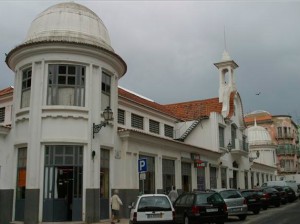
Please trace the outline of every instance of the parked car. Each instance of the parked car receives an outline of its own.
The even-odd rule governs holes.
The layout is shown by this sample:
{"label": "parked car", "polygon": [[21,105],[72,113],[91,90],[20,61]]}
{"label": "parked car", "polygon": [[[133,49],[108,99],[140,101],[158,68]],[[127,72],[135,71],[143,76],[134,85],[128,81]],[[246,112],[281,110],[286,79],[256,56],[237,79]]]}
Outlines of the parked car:
{"label": "parked car", "polygon": [[129,207],[130,211],[130,218],[129,223],[132,224],[147,223],[172,224],[174,223],[175,211],[171,202],[167,195],[161,194],[146,194],[137,197],[136,201]]}
{"label": "parked car", "polygon": [[280,207],[281,201],[280,193],[274,188],[272,187],[263,187],[259,189],[255,189],[260,192],[261,192],[261,196],[262,196],[261,200],[263,200],[263,209],[267,209],[270,206]]}
{"label": "parked car", "polygon": [[287,195],[287,198],[288,202],[294,202],[297,198],[295,191],[290,187],[288,186],[286,186],[282,188],[285,190],[285,191]]}
{"label": "parked car", "polygon": [[292,188],[295,192],[297,199],[299,196],[300,190],[298,190],[298,186],[296,182],[297,181],[289,180],[279,180],[275,181],[269,181],[262,184],[262,187],[271,186],[288,186]]}
{"label": "parked car", "polygon": [[262,207],[261,195],[255,190],[248,189],[246,190],[240,190],[240,191],[242,195],[246,200],[248,208],[248,211],[252,211],[255,214],[259,214],[260,211]]}
{"label": "parked car", "polygon": [[287,191],[284,190],[284,185],[283,187],[279,186],[273,186],[273,188],[275,188],[280,194],[281,200],[281,204],[286,204],[288,201],[288,196]]}
{"label": "parked car", "polygon": [[227,208],[226,204],[220,194],[216,192],[208,192],[197,191],[180,195],[174,203],[175,213],[175,223],[182,223],[187,224],[209,222],[209,223],[214,222],[220,224],[224,224],[225,220],[227,220]]}
{"label": "parked car", "polygon": [[224,200],[227,206],[228,214],[228,216],[238,216],[240,220],[245,220],[247,216],[248,208],[246,199],[244,198],[238,190],[234,189],[215,189],[213,190],[219,193],[221,193],[220,194]]}

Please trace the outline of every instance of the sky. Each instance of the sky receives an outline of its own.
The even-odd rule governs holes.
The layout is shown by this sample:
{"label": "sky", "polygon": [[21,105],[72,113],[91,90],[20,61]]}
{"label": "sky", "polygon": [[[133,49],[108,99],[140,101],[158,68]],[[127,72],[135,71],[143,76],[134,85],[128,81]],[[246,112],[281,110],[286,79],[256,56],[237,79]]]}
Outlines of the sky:
{"label": "sky", "polygon": [[[108,30],[112,46],[117,54],[121,56],[126,63],[128,68],[127,73],[119,81],[119,85],[162,104],[176,103],[218,97],[219,79],[219,72],[213,63],[220,62],[225,47],[231,57],[239,66],[235,71],[237,89],[242,99],[244,114],[257,110],[265,110],[274,115],[291,115],[296,123],[300,123],[300,68],[300,0],[265,1],[261,0],[220,1],[136,1],[73,1],[89,8],[99,16]],[[0,89],[14,85],[14,74],[7,66],[5,62],[5,54],[24,41],[31,23],[37,15],[49,7],[63,1],[18,1],[12,0],[6,1],[0,0]]]}

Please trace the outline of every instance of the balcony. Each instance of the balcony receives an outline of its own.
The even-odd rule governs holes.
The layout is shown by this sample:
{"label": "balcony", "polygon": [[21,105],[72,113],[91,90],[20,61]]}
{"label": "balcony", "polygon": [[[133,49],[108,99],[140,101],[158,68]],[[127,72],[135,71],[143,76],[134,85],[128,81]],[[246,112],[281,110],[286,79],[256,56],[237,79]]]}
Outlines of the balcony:
{"label": "balcony", "polygon": [[242,140],[240,140],[236,138],[234,142],[234,144],[232,144],[232,147],[231,154],[234,155],[248,157],[249,150],[248,147],[248,143]]}
{"label": "balcony", "polygon": [[299,146],[293,145],[278,145],[276,151],[277,155],[293,155],[297,154],[297,156],[300,156],[300,150]]}
{"label": "balcony", "polygon": [[291,133],[276,133],[276,139],[294,139],[295,135]]}

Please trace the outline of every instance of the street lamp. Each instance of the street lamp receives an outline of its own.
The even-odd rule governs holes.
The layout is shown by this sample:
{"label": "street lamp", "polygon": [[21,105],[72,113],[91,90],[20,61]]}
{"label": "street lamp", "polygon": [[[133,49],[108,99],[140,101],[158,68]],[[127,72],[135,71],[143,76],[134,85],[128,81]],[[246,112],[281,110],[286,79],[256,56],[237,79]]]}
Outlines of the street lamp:
{"label": "street lamp", "polygon": [[104,121],[101,121],[99,125],[98,123],[97,126],[94,122],[93,125],[93,137],[94,139],[94,134],[99,132],[101,129],[101,128],[106,126],[109,122],[110,121],[113,119],[113,113],[110,107],[108,106],[104,111],[102,115],[103,115],[104,119]]}
{"label": "street lamp", "polygon": [[232,148],[232,146],[230,142],[230,140],[227,146],[228,152],[231,152]]}
{"label": "street lamp", "polygon": [[256,159],[258,159],[260,155],[260,152],[258,151],[256,151],[256,157],[249,157],[249,161],[252,162]]}

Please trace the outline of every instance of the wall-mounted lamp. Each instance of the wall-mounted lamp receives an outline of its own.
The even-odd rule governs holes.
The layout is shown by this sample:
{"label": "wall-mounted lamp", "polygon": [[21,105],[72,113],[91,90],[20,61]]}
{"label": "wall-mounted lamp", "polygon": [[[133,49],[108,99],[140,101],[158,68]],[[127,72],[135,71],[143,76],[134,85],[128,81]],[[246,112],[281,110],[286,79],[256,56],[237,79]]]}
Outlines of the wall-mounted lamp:
{"label": "wall-mounted lamp", "polygon": [[111,121],[113,117],[113,113],[110,107],[108,106],[104,111],[103,113],[104,121],[101,121],[100,124],[96,125],[97,124],[93,123],[93,137],[94,139],[94,134],[99,132],[101,128],[106,126],[109,122],[110,121]]}
{"label": "wall-mounted lamp", "polygon": [[94,161],[94,158],[96,154],[95,150],[92,150],[91,156]]}
{"label": "wall-mounted lamp", "polygon": [[252,162],[256,159],[258,159],[260,155],[260,152],[258,151],[256,151],[256,157],[249,157],[249,161]]}
{"label": "wall-mounted lamp", "polygon": [[230,142],[230,140],[227,146],[228,153],[229,152],[231,152],[232,148],[232,146]]}

